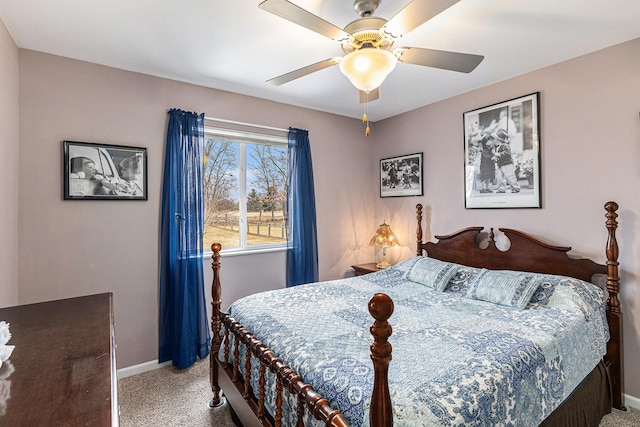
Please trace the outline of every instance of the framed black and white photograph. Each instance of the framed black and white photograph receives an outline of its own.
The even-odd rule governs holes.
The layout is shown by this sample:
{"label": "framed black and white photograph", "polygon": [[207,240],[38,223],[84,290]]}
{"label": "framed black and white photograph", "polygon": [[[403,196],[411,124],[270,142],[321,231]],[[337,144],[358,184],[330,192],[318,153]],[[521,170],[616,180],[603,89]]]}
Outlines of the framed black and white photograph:
{"label": "framed black and white photograph", "polygon": [[421,196],[423,192],[423,153],[418,153],[384,159],[380,160],[380,197],[415,196]]}
{"label": "framed black and white photograph", "polygon": [[540,128],[539,111],[539,92],[531,94],[463,113],[464,131],[465,181],[465,209],[483,208],[541,208]]}
{"label": "framed black and white photograph", "polygon": [[63,141],[64,167],[64,200],[147,200],[147,157],[146,148],[71,141]]}

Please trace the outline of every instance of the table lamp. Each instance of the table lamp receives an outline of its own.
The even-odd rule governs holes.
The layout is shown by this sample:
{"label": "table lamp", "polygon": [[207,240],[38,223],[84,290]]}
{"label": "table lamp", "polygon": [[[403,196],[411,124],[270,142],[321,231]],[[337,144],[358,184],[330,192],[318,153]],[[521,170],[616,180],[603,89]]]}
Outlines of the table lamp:
{"label": "table lamp", "polygon": [[370,243],[371,246],[375,245],[376,246],[382,247],[383,255],[383,260],[375,266],[379,269],[389,268],[392,265],[386,261],[386,248],[393,246],[395,246],[399,244],[398,240],[396,236],[388,225],[383,220],[383,222],[376,231],[371,240]]}

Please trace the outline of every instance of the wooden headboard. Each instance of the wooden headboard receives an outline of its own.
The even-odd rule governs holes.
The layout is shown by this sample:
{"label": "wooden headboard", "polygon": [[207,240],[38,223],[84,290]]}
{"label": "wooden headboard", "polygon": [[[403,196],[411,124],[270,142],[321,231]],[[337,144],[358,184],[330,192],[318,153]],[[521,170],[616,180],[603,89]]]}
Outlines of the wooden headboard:
{"label": "wooden headboard", "polygon": [[497,248],[495,239],[494,228],[490,229],[488,236],[488,246],[483,249],[477,243],[483,232],[484,227],[470,227],[448,235],[436,235],[437,243],[430,242],[422,243],[418,240],[418,255],[425,251],[429,257],[479,268],[526,271],[530,272],[562,275],[576,278],[590,282],[594,274],[607,274],[607,266],[588,259],[577,259],[567,256],[572,247],[554,246],[544,243],[525,233],[507,228],[498,228],[510,241],[510,249],[503,251]]}
{"label": "wooden headboard", "polygon": [[417,225],[417,256],[423,255],[424,251],[429,257],[474,267],[502,270],[514,270],[574,277],[586,281],[592,281],[593,274],[602,274],[607,276],[606,288],[607,294],[606,309],[611,338],[607,344],[607,352],[605,362],[609,370],[612,383],[613,407],[622,409],[622,382],[623,378],[622,363],[622,315],[619,298],[618,246],[616,238],[618,204],[614,202],[607,202],[604,207],[608,234],[605,251],[607,259],[606,265],[597,263],[589,259],[578,259],[567,256],[572,247],[549,245],[523,232],[506,228],[498,228],[510,241],[510,249],[503,251],[497,248],[493,228],[490,229],[487,248],[482,248],[476,243],[485,227],[469,227],[452,234],[433,236],[439,241],[423,243],[422,218],[422,204],[416,205]]}

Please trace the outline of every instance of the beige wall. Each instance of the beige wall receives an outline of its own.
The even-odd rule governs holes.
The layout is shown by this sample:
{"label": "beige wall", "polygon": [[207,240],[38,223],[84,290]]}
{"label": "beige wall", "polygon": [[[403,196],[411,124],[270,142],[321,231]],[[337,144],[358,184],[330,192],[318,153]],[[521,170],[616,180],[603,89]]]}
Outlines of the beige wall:
{"label": "beige wall", "polygon": [[[589,257],[601,262],[607,261],[604,252],[607,237],[603,206],[609,199],[619,203],[619,232],[621,279],[621,295],[624,317],[625,393],[640,398],[640,367],[636,362],[640,353],[640,236],[638,230],[640,207],[640,38],[633,41],[534,72],[386,120],[376,125],[374,159],[423,151],[425,158],[425,196],[416,198],[376,199],[376,217],[387,217],[398,237],[410,245],[400,250],[390,249],[386,253],[399,260],[414,253],[415,216],[410,214],[418,201],[427,207],[427,241],[435,234],[447,234],[467,226],[506,227],[521,229],[551,243],[573,246],[572,254]],[[542,209],[491,210],[465,210],[463,187],[463,112],[540,91],[541,127]]]}
{"label": "beige wall", "polygon": [[[20,50],[20,232],[20,304],[109,291],[114,292],[118,367],[125,367],[157,359],[157,330],[159,235],[162,169],[168,109],[172,107],[201,112],[209,116],[284,128],[291,126],[309,130],[312,148],[318,205],[319,259],[322,280],[343,276],[351,264],[370,259],[373,253],[367,245],[373,217],[374,190],[371,186],[371,140],[364,137],[360,121],[299,108],[26,50]],[[61,158],[63,139],[148,147],[149,201],[62,201]],[[223,284],[230,290],[225,293],[225,305],[237,296],[284,285],[284,258],[282,253],[223,258]],[[207,273],[211,262],[204,260]]]}
{"label": "beige wall", "polygon": [[19,79],[19,51],[1,19],[0,20],[0,149],[0,182],[2,182],[2,203],[0,203],[0,307],[10,306],[18,303],[18,164],[19,154],[18,113],[19,95],[18,91]]}

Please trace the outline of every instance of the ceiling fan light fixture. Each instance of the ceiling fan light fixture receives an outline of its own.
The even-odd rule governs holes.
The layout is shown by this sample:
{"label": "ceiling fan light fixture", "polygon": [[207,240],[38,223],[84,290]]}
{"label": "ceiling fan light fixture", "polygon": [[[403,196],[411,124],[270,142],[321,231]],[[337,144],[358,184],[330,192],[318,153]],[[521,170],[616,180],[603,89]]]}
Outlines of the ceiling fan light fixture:
{"label": "ceiling fan light fixture", "polygon": [[340,60],[339,67],[341,71],[351,82],[357,89],[368,92],[377,88],[383,83],[386,78],[395,67],[397,63],[397,57],[392,53],[384,49],[372,48],[362,48],[346,55]]}

